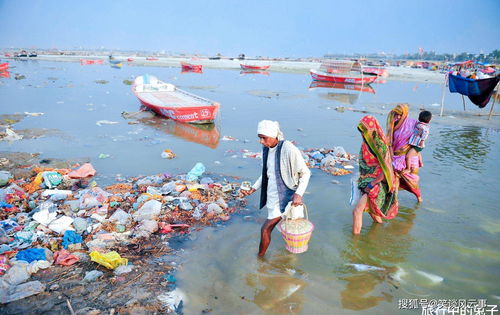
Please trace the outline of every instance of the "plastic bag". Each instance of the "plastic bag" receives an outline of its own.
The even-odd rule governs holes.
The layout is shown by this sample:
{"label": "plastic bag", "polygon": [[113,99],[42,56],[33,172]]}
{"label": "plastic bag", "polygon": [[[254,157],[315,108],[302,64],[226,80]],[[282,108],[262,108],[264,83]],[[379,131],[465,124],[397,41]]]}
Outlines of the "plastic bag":
{"label": "plastic bag", "polygon": [[94,251],[89,254],[91,258],[91,260],[109,269],[114,269],[121,265],[126,265],[128,264],[128,260],[124,258],[121,258],[121,257],[117,252],[113,251],[103,254],[100,253],[96,251]]}
{"label": "plastic bag", "polygon": [[11,173],[7,171],[0,171],[0,187],[2,186],[6,186],[10,179],[14,178],[13,177]]}
{"label": "plastic bag", "polygon": [[156,219],[159,215],[161,211],[161,209],[162,203],[156,200],[149,200],[136,212],[133,214],[134,220],[138,222],[143,220],[147,220]]}
{"label": "plastic bag", "polygon": [[351,194],[349,202],[350,205],[352,206],[358,203],[358,202],[360,198],[360,191],[357,186],[358,178],[359,177],[355,176],[351,178]]}
{"label": "plastic bag", "polygon": [[71,178],[84,178],[88,177],[93,176],[95,175],[96,171],[90,163],[86,163],[76,170],[71,171],[68,175]]}
{"label": "plastic bag", "polygon": [[42,176],[44,180],[44,184],[49,188],[52,188],[58,185],[62,182],[62,175],[57,172],[51,171],[47,171],[49,172],[43,172]]}
{"label": "plastic bag", "polygon": [[293,219],[292,220],[300,218],[304,218],[304,205],[294,206],[293,205],[291,200],[287,205],[283,214],[282,215],[283,218]]}
{"label": "plastic bag", "polygon": [[198,180],[198,179],[205,171],[205,166],[200,162],[198,162],[190,171],[186,176],[186,180],[189,181],[193,181]]}

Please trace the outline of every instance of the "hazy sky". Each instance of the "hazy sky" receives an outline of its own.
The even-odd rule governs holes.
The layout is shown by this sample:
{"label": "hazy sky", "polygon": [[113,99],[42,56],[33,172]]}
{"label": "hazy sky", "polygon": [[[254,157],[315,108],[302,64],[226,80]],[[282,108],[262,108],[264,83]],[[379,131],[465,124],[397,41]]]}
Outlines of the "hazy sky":
{"label": "hazy sky", "polygon": [[271,0],[257,1],[201,0],[197,1],[97,0],[28,0],[24,1],[0,0],[0,47],[31,47],[68,49],[81,47],[90,48],[130,49],[211,54],[237,55],[242,52],[249,56],[321,56],[326,53],[416,53],[421,46],[426,51],[488,53],[495,49],[500,49],[500,0],[438,0],[318,1]]}

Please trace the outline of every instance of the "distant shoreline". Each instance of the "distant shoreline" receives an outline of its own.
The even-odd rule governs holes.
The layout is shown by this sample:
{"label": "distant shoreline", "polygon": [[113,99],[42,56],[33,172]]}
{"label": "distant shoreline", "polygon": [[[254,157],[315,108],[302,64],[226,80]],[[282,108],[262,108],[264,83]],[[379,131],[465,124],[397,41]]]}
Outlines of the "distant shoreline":
{"label": "distant shoreline", "polygon": [[[310,69],[316,69],[320,67],[321,62],[317,61],[301,61],[279,60],[248,59],[240,60],[235,58],[231,60],[225,58],[217,59],[182,57],[155,57],[159,60],[147,60],[145,56],[123,55],[115,55],[116,60],[122,60],[124,64],[141,66],[162,67],[181,67],[180,63],[184,62],[203,65],[204,68],[215,69],[240,70],[240,64],[247,63],[254,65],[270,65],[269,72],[277,72],[303,74],[309,74]],[[383,79],[391,80],[441,84],[444,82],[445,75],[437,71],[432,71],[425,69],[417,69],[403,66],[399,67],[389,66],[385,68],[387,69],[389,76]],[[58,62],[80,62],[80,59],[103,59],[105,62],[109,60],[107,55],[46,55],[40,54],[36,57],[24,58],[30,60],[40,60]],[[17,59],[13,57],[4,57],[1,59]],[[133,58],[132,62],[127,61],[128,58]]]}

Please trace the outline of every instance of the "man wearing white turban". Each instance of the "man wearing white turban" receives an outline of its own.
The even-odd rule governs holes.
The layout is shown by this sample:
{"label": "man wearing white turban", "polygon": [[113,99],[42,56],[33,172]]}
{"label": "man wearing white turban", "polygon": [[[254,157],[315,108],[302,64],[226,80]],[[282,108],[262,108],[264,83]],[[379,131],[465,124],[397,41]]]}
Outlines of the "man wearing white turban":
{"label": "man wearing white turban", "polygon": [[240,192],[245,196],[252,194],[261,187],[260,208],[266,207],[268,211],[267,219],[261,229],[261,237],[258,256],[264,256],[270,243],[272,231],[281,219],[281,216],[290,200],[294,206],[302,205],[302,197],[307,187],[311,173],[305,162],[299,149],[289,141],[285,141],[277,121],[264,120],[258,123],[257,131],[260,142],[263,146],[263,164],[262,173],[250,190]]}

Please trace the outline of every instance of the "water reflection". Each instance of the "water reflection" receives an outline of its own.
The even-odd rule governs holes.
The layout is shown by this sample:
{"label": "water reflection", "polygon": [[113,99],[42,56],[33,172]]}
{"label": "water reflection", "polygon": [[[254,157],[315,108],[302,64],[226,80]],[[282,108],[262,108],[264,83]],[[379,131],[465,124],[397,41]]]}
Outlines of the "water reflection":
{"label": "water reflection", "polygon": [[302,271],[295,269],[296,261],[298,257],[284,252],[281,256],[259,259],[259,265],[257,271],[246,276],[246,283],[249,287],[254,289],[255,295],[251,301],[261,308],[267,314],[300,314],[303,308],[304,298],[303,290],[307,284],[303,279],[296,278],[302,275]]}
{"label": "water reflection", "polygon": [[321,81],[312,81],[309,87],[310,91],[312,89],[319,88],[340,89],[363,92],[375,94],[375,90],[369,85],[354,84],[342,83],[331,82]]}
{"label": "water reflection", "polygon": [[447,165],[451,165],[454,162],[467,169],[476,170],[481,170],[491,149],[491,142],[489,138],[489,130],[476,127],[455,127],[453,128],[446,128],[439,131],[439,135],[436,137],[436,143],[433,153],[433,157]]}
{"label": "water reflection", "polygon": [[207,146],[213,149],[217,148],[220,140],[220,134],[218,128],[215,124],[210,124],[196,125],[178,122],[173,120],[157,117],[147,118],[139,119],[140,122],[144,124],[160,130],[164,132],[189,141]]}
{"label": "water reflection", "polygon": [[242,70],[241,72],[240,70],[240,75],[257,74],[267,75],[271,74],[267,71],[251,70]]}
{"label": "water reflection", "polygon": [[342,252],[343,261],[347,263],[367,265],[385,269],[384,270],[362,271],[354,271],[352,267],[347,265],[342,267],[340,280],[346,281],[346,287],[340,294],[342,306],[347,309],[356,310],[365,310],[376,306],[382,301],[392,301],[393,296],[389,287],[376,287],[389,281],[389,275],[397,271],[397,265],[405,262],[410,251],[414,239],[408,234],[413,227],[415,216],[415,209],[401,207],[397,217],[386,224],[372,224],[366,233],[352,237]]}

